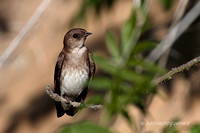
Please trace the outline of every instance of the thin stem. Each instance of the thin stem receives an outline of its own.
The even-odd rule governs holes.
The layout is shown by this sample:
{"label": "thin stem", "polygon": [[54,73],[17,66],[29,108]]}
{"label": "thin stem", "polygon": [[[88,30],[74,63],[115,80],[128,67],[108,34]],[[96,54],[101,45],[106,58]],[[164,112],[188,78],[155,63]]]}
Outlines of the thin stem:
{"label": "thin stem", "polygon": [[200,63],[200,56],[198,57],[193,59],[185,64],[182,65],[178,67],[172,68],[171,71],[170,71],[164,75],[154,80],[153,81],[154,84],[157,85],[165,80],[173,78],[171,77],[177,73],[181,72],[185,70],[189,70],[190,68],[191,67],[196,64]]}

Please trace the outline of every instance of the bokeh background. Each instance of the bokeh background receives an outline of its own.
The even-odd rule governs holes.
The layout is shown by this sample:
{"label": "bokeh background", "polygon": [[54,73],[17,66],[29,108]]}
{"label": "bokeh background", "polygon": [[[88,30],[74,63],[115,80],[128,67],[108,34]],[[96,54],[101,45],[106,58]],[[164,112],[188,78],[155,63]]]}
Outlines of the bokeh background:
{"label": "bokeh background", "polygon": [[[87,46],[96,54],[109,55],[106,46],[105,37],[107,30],[111,30],[117,34],[120,34],[120,29],[124,23],[130,16],[133,5],[133,0],[118,0],[114,1],[111,7],[105,7],[96,14],[94,10],[88,10],[83,21],[77,20],[73,21],[79,12],[82,4],[82,0],[17,0],[13,1],[9,0],[0,0],[0,55],[1,57],[14,39],[21,31],[42,3],[46,1],[49,2],[40,16],[19,42],[17,46],[0,68],[0,133],[52,133],[57,131],[61,126],[71,124],[82,121],[90,121],[98,123],[103,110],[92,111],[94,110],[84,109],[74,117],[65,116],[61,118],[57,118],[53,100],[46,94],[46,85],[48,84],[53,88],[53,81],[54,69],[57,57],[63,46],[62,42],[65,33],[73,27],[82,27],[93,33],[86,41]],[[181,122],[189,122],[188,126],[176,126],[180,132],[188,132],[193,125],[200,123],[200,73],[199,64],[189,70],[182,73],[178,74],[158,87],[158,93],[153,98],[151,103],[148,108],[148,113],[144,116],[138,108],[133,105],[128,106],[129,112],[137,127],[141,128],[140,122],[169,122],[177,118]],[[200,55],[200,22],[199,16],[183,34],[175,42],[169,53],[168,60],[164,59],[166,69],[178,66]],[[181,0],[175,0],[167,11],[159,0],[153,0],[149,13],[148,19],[151,23],[151,27],[141,39],[149,39],[158,42],[162,41],[168,32],[178,5]],[[133,132],[126,120],[120,115],[113,120],[109,126],[112,131],[129,133]],[[142,130],[146,132],[161,133],[167,125],[156,125],[150,125],[142,126]],[[199,0],[190,0],[187,5],[184,14],[186,14]],[[99,92],[95,92],[92,87],[88,97]],[[97,76],[102,73],[97,67]]]}

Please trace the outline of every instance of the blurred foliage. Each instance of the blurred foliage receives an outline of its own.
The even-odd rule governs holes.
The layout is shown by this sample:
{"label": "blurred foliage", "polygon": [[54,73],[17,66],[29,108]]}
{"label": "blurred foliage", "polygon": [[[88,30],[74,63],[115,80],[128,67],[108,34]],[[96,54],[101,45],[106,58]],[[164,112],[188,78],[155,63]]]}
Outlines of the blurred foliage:
{"label": "blurred foliage", "polygon": [[168,127],[164,129],[163,133],[179,133],[178,130],[174,127],[176,126],[168,126]]}
{"label": "blurred foliage", "polygon": [[[98,90],[102,89],[103,90],[108,90],[107,99],[102,99],[101,103],[103,103],[107,110],[107,113],[111,116],[117,115],[119,114],[123,116],[130,122],[130,119],[127,108],[127,105],[134,104],[141,109],[142,112],[145,113],[145,106],[146,100],[149,94],[153,94],[157,91],[152,83],[152,79],[158,74],[162,74],[166,71],[154,64],[149,62],[144,59],[142,54],[143,52],[155,47],[157,43],[150,41],[139,41],[140,33],[145,32],[144,28],[146,20],[139,26],[137,25],[147,17],[147,14],[144,13],[146,9],[142,4],[141,8],[137,10],[133,10],[129,19],[127,20],[122,28],[120,38],[122,39],[118,42],[114,33],[110,31],[107,32],[106,38],[106,42],[107,46],[110,56],[108,57],[97,55],[94,56],[94,59],[99,69],[107,75],[105,76],[102,75],[101,77],[96,76],[91,83],[91,87]],[[140,16],[137,14],[140,13]]]}
{"label": "blurred foliage", "polygon": [[[163,129],[163,133],[179,133],[181,132],[177,130],[176,126],[179,125],[179,123],[178,119],[171,121],[170,124]],[[194,124],[196,125],[191,126],[189,130],[189,133],[200,133],[200,125],[198,124]],[[185,125],[181,125],[180,123],[180,126],[184,126]]]}
{"label": "blurred foliage", "polygon": [[195,124],[197,125],[193,125],[190,129],[190,133],[200,133],[200,124]]}
{"label": "blurred foliage", "polygon": [[176,128],[176,126],[175,126],[178,121],[177,119],[172,121],[171,121],[169,125],[168,126],[164,128],[163,133],[178,133],[178,130]]}
{"label": "blurred foliage", "polygon": [[[85,19],[87,14],[93,12],[98,16],[100,15],[101,11],[101,10],[105,9],[110,10],[116,1],[117,0],[82,0],[82,3],[77,14],[75,16],[71,23],[71,25],[75,23],[76,22],[83,22]],[[168,10],[172,7],[174,0],[159,0],[165,9]],[[144,4],[145,2],[145,0],[141,0],[141,4]]]}
{"label": "blurred foliage", "polygon": [[66,126],[62,128],[57,132],[59,133],[111,133],[109,130],[103,127],[97,125],[93,123],[87,122],[81,122],[83,123],[78,123]]}
{"label": "blurred foliage", "polygon": [[82,0],[82,3],[80,9],[75,17],[72,21],[71,23],[73,24],[75,22],[80,22],[84,20],[85,20],[86,16],[86,14],[89,12],[93,12],[94,10],[94,12],[97,16],[100,15],[101,10],[104,9],[111,9],[111,8],[116,0]]}
{"label": "blurred foliage", "polygon": [[159,0],[166,10],[169,10],[173,4],[174,0]]}

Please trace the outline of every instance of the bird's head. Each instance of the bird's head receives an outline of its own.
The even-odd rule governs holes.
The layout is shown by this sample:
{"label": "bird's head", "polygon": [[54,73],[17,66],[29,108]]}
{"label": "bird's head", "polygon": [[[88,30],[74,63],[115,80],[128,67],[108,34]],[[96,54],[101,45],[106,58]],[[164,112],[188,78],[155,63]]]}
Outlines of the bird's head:
{"label": "bird's head", "polygon": [[64,42],[63,40],[64,46],[65,48],[70,49],[76,48],[80,48],[84,46],[84,42],[85,42],[87,36],[93,34],[88,32],[84,29],[79,28],[75,28],[70,30],[69,30],[64,37]]}

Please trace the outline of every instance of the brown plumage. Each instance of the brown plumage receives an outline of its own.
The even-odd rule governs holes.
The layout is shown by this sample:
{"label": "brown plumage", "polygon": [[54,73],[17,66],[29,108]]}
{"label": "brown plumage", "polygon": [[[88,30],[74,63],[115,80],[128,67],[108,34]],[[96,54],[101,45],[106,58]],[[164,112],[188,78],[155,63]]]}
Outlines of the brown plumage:
{"label": "brown plumage", "polygon": [[[92,33],[88,33],[86,30],[79,28],[75,28],[68,31],[64,37],[64,46],[60,54],[59,54],[57,62],[55,68],[54,79],[54,83],[55,93],[56,93],[62,97],[65,98],[78,102],[83,102],[85,99],[88,92],[88,85],[90,81],[94,75],[95,71],[95,65],[93,60],[91,51],[84,45],[87,36],[91,34]],[[57,102],[56,103],[57,117],[61,117],[65,113],[70,116],[74,116],[74,115],[78,110],[78,109],[71,106],[67,106],[65,103]]]}

